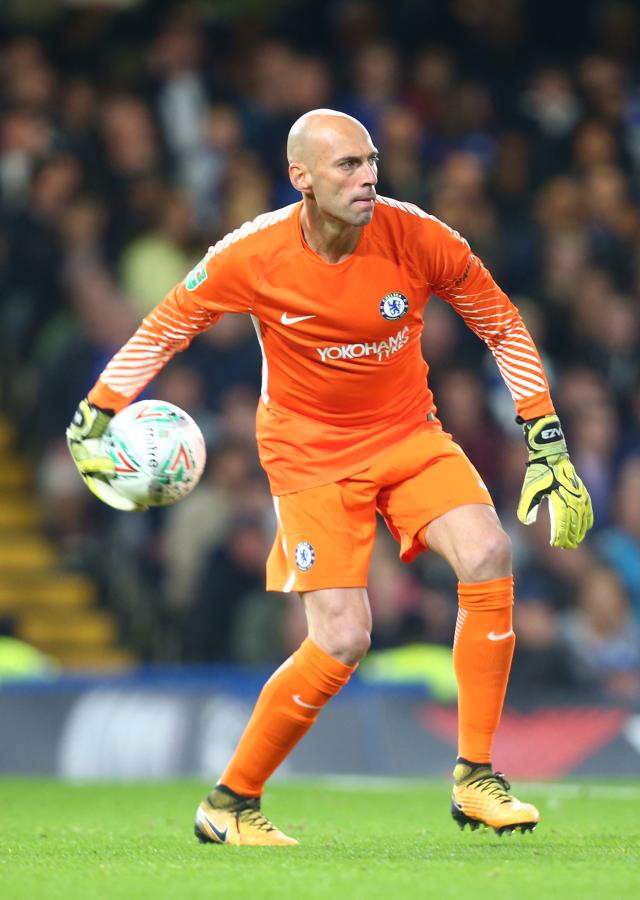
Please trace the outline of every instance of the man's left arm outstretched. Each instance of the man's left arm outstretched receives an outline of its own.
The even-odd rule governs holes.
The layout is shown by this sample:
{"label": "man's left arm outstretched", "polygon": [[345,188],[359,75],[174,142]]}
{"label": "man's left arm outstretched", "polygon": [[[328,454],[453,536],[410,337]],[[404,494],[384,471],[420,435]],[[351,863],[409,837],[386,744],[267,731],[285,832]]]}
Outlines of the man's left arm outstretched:
{"label": "man's left arm outstretched", "polygon": [[537,348],[516,307],[499,287],[483,263],[471,251],[466,241],[445,225],[438,223],[439,231],[434,258],[434,292],[450,304],[463,319],[466,325],[486,343],[514,400],[518,422],[522,425],[528,453],[527,467],[517,511],[518,519],[527,526],[536,520],[542,500],[547,499],[550,518],[550,544],[560,548],[576,548],[594,523],[590,495],[571,462],[562,428],[550,397],[549,386]]}

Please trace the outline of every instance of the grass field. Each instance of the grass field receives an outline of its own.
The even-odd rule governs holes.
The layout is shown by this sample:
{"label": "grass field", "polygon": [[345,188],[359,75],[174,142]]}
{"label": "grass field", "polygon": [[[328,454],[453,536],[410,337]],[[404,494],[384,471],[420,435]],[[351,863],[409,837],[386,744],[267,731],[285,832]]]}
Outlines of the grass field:
{"label": "grass field", "polygon": [[199,845],[192,835],[192,815],[207,786],[194,782],[175,782],[159,785],[71,785],[48,780],[0,780],[0,896],[5,900],[52,898],[68,900],[199,900],[203,898],[245,898],[249,900],[315,900],[319,898],[497,898],[626,898],[640,897],[640,784],[597,782],[518,786],[518,795],[539,805],[544,820],[533,835],[496,836],[493,832],[460,832],[448,815],[448,784],[429,782],[300,782],[269,787],[263,808],[278,825],[301,841],[299,848],[239,848]]}

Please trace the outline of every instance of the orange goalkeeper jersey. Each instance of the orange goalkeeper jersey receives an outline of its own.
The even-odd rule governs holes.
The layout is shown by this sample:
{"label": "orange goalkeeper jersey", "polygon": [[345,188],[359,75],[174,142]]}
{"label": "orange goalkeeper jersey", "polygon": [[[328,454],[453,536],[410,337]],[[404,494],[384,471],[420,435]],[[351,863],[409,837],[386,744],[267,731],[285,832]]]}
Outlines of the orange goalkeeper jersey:
{"label": "orange goalkeeper jersey", "polygon": [[94,404],[117,411],[133,400],[177,351],[185,349],[195,335],[211,326],[226,312],[251,314],[263,355],[262,389],[257,418],[258,450],[275,496],[336,481],[365,467],[390,444],[411,434],[435,409],[421,343],[424,307],[433,293],[450,303],[492,352],[521,416],[530,418],[554,411],[537,349],[514,306],[458,233],[413,205],[378,196],[372,222],[363,228],[356,250],[342,262],[331,265],[314,253],[304,240],[300,222],[301,202],[260,216],[223,238],[144,320],[138,330],[109,363],[88,396]]}

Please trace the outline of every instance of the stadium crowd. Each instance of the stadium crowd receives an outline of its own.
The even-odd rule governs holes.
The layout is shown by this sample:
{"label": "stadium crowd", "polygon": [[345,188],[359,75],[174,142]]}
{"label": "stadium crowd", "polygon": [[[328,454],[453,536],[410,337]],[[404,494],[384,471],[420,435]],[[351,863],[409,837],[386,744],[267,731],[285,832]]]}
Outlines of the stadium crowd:
{"label": "stadium crowd", "polygon": [[[64,441],[64,429],[79,400],[140,320],[219,237],[258,214],[296,200],[286,175],[285,142],[291,121],[307,109],[330,106],[355,115],[368,127],[381,153],[379,193],[416,203],[463,234],[519,308],[541,350],[573,459],[594,500],[595,528],[575,552],[550,549],[546,516],[529,529],[514,518],[527,455],[511,400],[489,353],[446,304],[434,297],[427,310],[423,344],[439,414],[484,477],[515,547],[517,649],[511,688],[590,689],[623,700],[640,700],[640,56],[640,11],[635,3],[616,0],[566,3],[478,0],[437,3],[325,0],[294,16],[295,3],[275,2],[194,3],[6,4],[0,14],[0,259],[0,344],[3,397],[36,464],[44,520],[68,567],[91,570],[101,582],[104,601],[118,612],[125,638],[148,660],[274,662],[299,643],[304,623],[298,599],[264,593],[264,562],[276,528],[267,483],[257,463],[254,435],[261,357],[250,320],[230,315],[169,365],[146,392],[185,407],[202,426],[210,450],[207,471],[196,492],[172,508],[138,516],[118,514],[98,503],[79,480]],[[453,577],[433,554],[424,554],[410,568],[400,565],[394,544],[381,528],[371,571],[375,650],[414,642],[450,645],[456,611]]]}

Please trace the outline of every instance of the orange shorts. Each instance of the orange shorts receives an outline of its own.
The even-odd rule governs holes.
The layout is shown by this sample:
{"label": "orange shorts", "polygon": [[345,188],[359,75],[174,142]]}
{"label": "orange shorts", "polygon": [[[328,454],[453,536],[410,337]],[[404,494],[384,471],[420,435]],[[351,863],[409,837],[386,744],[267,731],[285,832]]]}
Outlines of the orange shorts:
{"label": "orange shorts", "polygon": [[338,482],[273,498],[279,528],[267,562],[267,589],[275,591],[307,591],[325,588],[366,586],[370,559],[375,538],[376,511],[382,515],[389,529],[400,544],[400,559],[410,563],[425,547],[424,527],[449,510],[468,504],[494,504],[477,471],[461,449],[446,432],[426,426],[392,447],[367,468]]}

